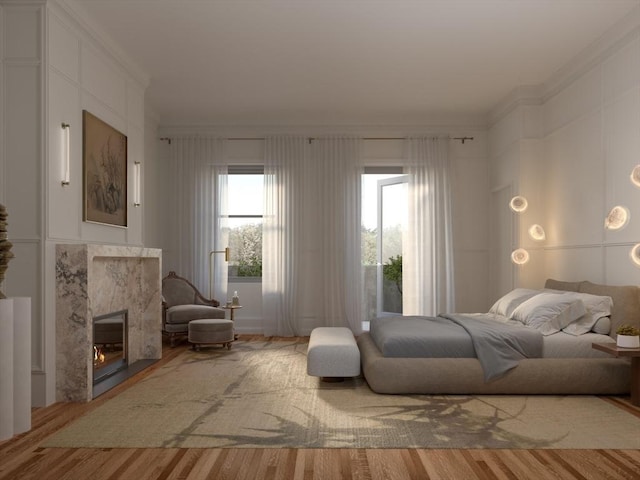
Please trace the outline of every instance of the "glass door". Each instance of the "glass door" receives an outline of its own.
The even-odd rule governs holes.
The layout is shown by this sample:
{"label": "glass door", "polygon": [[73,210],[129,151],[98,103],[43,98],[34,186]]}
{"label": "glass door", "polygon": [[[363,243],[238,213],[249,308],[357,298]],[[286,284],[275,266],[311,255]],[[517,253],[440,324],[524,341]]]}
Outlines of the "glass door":
{"label": "glass door", "polygon": [[404,175],[377,180],[377,209],[378,213],[377,226],[377,315],[402,314],[402,272],[403,242],[407,225],[407,194],[408,176]]}

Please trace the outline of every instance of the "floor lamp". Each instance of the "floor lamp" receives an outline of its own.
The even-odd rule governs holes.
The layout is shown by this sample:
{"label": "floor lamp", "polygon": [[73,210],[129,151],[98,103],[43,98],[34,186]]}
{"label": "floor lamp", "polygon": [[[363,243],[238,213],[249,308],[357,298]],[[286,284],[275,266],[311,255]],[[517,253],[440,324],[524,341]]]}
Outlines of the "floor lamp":
{"label": "floor lamp", "polygon": [[225,253],[225,261],[229,263],[230,254],[230,250],[228,246],[223,250],[219,250],[215,251],[215,250],[210,251],[209,256],[209,299],[213,299],[212,286],[213,288],[213,255],[217,253]]}

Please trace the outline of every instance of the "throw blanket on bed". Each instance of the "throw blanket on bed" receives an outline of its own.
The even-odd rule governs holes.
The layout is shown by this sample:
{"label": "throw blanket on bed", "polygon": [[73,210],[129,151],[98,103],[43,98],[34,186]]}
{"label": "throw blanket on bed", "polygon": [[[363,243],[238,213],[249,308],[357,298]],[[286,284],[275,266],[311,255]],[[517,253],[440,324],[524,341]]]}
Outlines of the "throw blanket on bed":
{"label": "throw blanket on bed", "polygon": [[480,361],[484,374],[485,381],[495,379],[518,365],[519,360],[526,358],[538,358],[542,356],[543,339],[541,333],[537,330],[510,323],[506,324],[478,315],[468,316],[461,314],[442,314],[437,317],[408,316],[404,317],[382,317],[371,320],[370,335],[383,355],[387,357],[476,358]]}

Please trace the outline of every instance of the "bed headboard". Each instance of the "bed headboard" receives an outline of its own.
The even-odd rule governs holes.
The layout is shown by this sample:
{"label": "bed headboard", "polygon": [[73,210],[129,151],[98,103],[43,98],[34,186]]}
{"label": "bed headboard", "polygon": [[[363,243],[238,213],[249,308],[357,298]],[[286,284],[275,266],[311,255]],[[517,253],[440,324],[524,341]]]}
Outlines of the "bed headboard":
{"label": "bed headboard", "polygon": [[569,282],[547,279],[545,283],[545,288],[559,290],[572,291],[602,296],[608,296],[612,298],[613,302],[613,307],[611,317],[611,331],[610,336],[615,337],[615,332],[618,326],[622,324],[630,324],[640,328],[640,287],[636,286],[616,286],[595,284],[588,281]]}

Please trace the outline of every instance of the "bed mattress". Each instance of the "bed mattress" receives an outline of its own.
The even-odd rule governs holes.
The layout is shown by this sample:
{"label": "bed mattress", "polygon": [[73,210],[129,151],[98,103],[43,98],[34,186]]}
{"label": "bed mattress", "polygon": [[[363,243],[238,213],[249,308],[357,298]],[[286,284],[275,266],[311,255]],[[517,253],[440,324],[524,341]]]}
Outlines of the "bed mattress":
{"label": "bed mattress", "polygon": [[[471,339],[460,326],[440,317],[397,316],[377,318],[371,322],[370,331],[371,337],[383,356],[405,358],[476,358],[476,353]],[[592,343],[615,343],[611,336],[592,333],[577,336],[562,332],[542,337],[542,351],[541,358],[607,358],[609,354],[592,348]],[[528,329],[501,316],[482,314],[466,314],[467,317],[481,319],[492,318],[498,323],[511,325],[515,329]],[[438,329],[428,328],[435,324]],[[400,322],[403,328],[397,327]]]}

